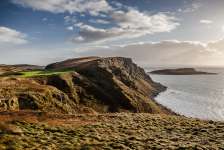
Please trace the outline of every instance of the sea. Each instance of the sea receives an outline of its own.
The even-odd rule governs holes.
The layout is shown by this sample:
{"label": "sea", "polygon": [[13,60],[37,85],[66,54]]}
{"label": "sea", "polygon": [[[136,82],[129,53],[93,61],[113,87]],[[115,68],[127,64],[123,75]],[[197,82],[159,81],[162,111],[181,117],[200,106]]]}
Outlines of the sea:
{"label": "sea", "polygon": [[[167,87],[168,87],[166,91],[159,94],[155,99],[159,103],[177,113],[188,117],[197,118],[207,120],[224,121],[224,68],[197,68],[197,70],[210,72],[218,74],[214,75],[159,75],[149,74],[154,81],[159,82]],[[148,69],[148,71],[157,70],[154,68],[152,69]]]}

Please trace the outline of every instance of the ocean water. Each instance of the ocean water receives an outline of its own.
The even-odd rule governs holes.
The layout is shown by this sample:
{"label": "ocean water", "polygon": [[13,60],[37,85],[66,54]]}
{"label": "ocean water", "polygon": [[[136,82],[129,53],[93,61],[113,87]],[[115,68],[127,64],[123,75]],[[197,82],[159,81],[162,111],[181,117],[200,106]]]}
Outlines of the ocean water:
{"label": "ocean water", "polygon": [[160,94],[154,99],[159,103],[169,108],[175,112],[185,116],[203,119],[208,120],[215,120],[224,121],[224,69],[199,69],[205,71],[219,73],[216,75],[178,75],[154,75],[150,74],[151,78],[155,81],[159,82],[164,85],[168,87],[167,91]]}

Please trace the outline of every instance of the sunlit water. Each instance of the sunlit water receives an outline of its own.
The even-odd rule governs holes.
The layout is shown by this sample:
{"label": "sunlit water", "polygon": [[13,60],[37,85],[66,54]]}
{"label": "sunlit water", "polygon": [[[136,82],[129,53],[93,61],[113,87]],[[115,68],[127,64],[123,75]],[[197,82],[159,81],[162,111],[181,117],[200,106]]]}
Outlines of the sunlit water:
{"label": "sunlit water", "polygon": [[190,117],[201,118],[199,119],[219,120],[224,121],[224,69],[206,69],[207,71],[220,73],[217,75],[183,75],[179,76],[175,75],[150,75],[154,81],[159,82],[168,87],[167,91],[160,94],[156,97],[156,101],[161,104],[180,114]]}

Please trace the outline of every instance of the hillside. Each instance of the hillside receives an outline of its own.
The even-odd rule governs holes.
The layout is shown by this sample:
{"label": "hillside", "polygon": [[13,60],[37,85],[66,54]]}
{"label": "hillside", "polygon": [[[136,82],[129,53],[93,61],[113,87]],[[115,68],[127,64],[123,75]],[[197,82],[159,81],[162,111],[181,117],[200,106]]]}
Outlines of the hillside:
{"label": "hillside", "polygon": [[224,126],[224,122],[202,121],[195,119],[191,119],[183,117],[162,115],[154,115],[146,113],[126,113],[89,115],[85,114],[68,115],[56,114],[49,114],[38,112],[27,112],[13,113],[5,112],[0,114],[0,135],[0,149],[47,149],[88,150],[115,149],[165,149],[172,150],[176,149],[205,150],[210,149],[208,150],[224,149],[224,134],[223,130]]}
{"label": "hillside", "polygon": [[153,97],[166,88],[158,83],[153,82],[143,69],[134,64],[131,59],[119,57],[104,58],[94,57],[89,57],[87,58],[70,59],[68,60],[48,65],[45,70],[33,71],[21,70],[21,68],[15,68],[20,71],[14,71],[14,69],[12,74],[9,73],[5,74],[0,78],[0,91],[1,95],[0,108],[2,110],[33,110],[48,111],[60,113],[70,113],[68,114],[86,112],[93,113],[98,112],[102,113],[109,112],[138,112],[161,113],[171,114],[171,112],[163,107],[155,103]]}
{"label": "hillside", "polygon": [[22,71],[35,70],[39,70],[45,68],[42,66],[32,65],[24,64],[21,64],[17,65],[0,65],[0,75],[5,73],[9,73]]}

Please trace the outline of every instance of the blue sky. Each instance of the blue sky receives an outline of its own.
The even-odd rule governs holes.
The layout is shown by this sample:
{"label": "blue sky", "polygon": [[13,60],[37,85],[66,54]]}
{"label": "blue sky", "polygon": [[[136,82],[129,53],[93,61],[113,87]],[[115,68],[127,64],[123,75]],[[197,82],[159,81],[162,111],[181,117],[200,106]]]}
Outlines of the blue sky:
{"label": "blue sky", "polygon": [[[0,5],[0,63],[8,64],[23,63],[28,63],[44,65],[51,62],[58,61],[73,57],[78,57],[90,55],[131,57],[139,64],[144,66],[151,65],[159,66],[192,65],[219,66],[224,65],[222,51],[224,47],[223,37],[224,33],[224,0],[218,0],[136,0],[53,0],[1,0]],[[178,57],[177,61],[172,61]],[[153,53],[153,58],[150,57]]]}

